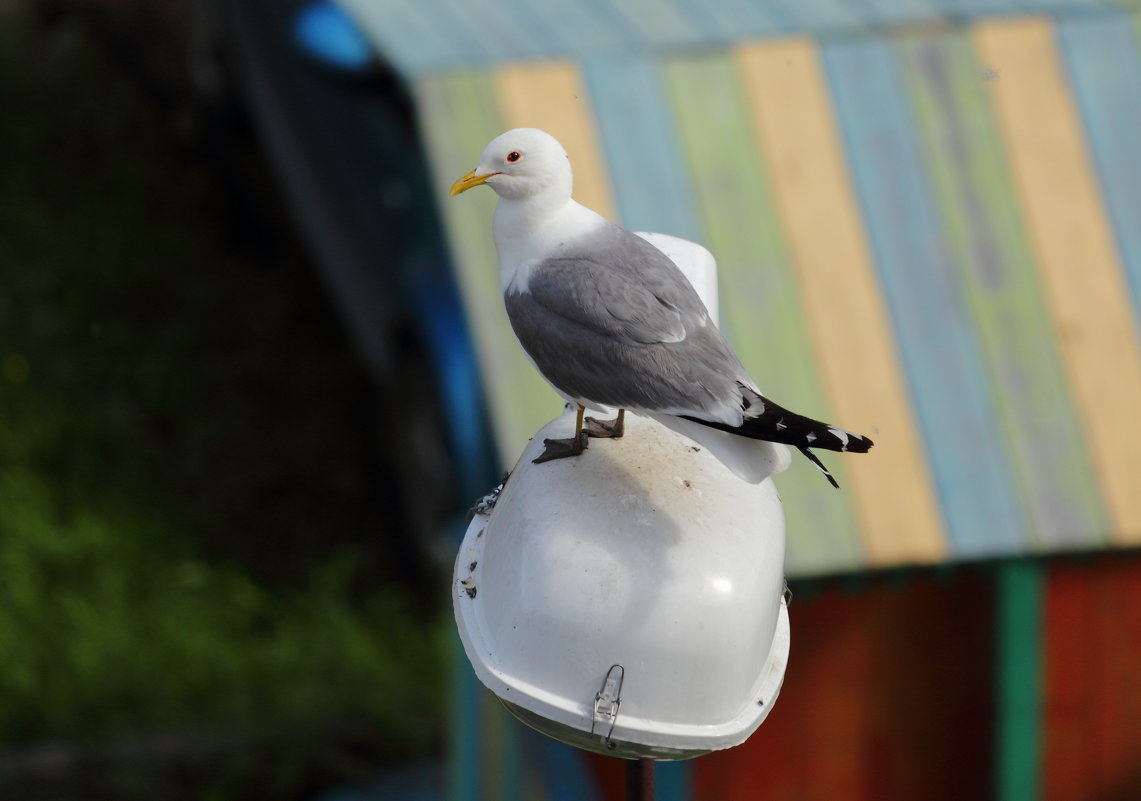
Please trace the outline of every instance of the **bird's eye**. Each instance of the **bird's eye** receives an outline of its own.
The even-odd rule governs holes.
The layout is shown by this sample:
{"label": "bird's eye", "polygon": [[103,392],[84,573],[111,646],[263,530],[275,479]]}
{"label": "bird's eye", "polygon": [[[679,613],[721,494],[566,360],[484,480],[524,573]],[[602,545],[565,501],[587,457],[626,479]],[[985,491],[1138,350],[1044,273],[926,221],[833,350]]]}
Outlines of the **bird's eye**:
{"label": "bird's eye", "polygon": [[506,157],[506,162],[513,163],[519,161],[521,157],[521,153],[517,151],[511,151]]}

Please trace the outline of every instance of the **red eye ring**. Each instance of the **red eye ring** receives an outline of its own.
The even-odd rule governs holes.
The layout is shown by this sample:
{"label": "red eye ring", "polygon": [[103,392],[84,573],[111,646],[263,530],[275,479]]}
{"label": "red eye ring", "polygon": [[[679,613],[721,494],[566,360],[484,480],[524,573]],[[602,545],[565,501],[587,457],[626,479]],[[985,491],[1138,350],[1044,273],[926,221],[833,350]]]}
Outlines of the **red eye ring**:
{"label": "red eye ring", "polygon": [[507,155],[505,160],[510,163],[513,163],[519,161],[521,157],[521,153],[517,151],[512,151]]}

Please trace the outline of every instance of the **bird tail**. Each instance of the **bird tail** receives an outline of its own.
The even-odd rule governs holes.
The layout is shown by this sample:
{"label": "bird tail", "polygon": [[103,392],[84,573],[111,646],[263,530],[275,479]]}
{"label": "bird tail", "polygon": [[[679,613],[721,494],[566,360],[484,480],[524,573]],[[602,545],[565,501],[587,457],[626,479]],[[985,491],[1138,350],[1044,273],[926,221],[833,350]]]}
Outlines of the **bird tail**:
{"label": "bird tail", "polygon": [[740,427],[732,430],[737,434],[752,438],[787,444],[801,449],[816,448],[840,452],[865,453],[874,445],[873,441],[869,438],[841,428],[786,410],[765,398],[765,411],[757,417],[746,416]]}
{"label": "bird tail", "polygon": [[834,488],[839,489],[839,484],[830,472],[825,466],[821,460],[806,447],[799,447],[798,449],[824,476]]}
{"label": "bird tail", "polygon": [[835,479],[809,448],[817,448],[841,452],[866,453],[874,444],[870,438],[807,417],[783,408],[766,398],[756,396],[746,407],[744,421],[738,426],[690,417],[694,422],[745,437],[790,445],[800,450],[827,479],[835,488],[839,486]]}

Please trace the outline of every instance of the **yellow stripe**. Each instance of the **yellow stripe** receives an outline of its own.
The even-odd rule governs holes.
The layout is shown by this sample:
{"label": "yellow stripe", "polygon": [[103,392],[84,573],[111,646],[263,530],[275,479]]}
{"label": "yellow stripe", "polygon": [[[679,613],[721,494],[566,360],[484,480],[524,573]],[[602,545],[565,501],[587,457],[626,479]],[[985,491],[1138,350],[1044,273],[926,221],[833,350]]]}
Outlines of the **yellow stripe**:
{"label": "yellow stripe", "polygon": [[507,128],[533,127],[545,130],[561,142],[567,151],[574,170],[574,196],[577,201],[611,220],[617,220],[614,202],[588,96],[578,68],[572,61],[561,61],[509,65],[499,71],[497,77],[497,93]]}
{"label": "yellow stripe", "polygon": [[983,63],[994,76],[988,83],[1046,295],[1058,333],[1065,366],[1091,448],[1100,484],[1113,524],[1113,539],[1120,543],[1141,544],[1141,352],[1137,325],[1129,306],[1129,295],[1076,110],[1054,44],[1054,27],[1043,17],[984,22],[973,29],[974,41]]}
{"label": "yellow stripe", "polygon": [[829,404],[837,424],[871,434],[877,443],[869,455],[849,458],[848,478],[871,564],[937,561],[948,554],[942,520],[900,369],[885,304],[880,294],[862,223],[847,172],[815,44],[804,38],[744,46],[735,53],[744,81],[748,103],[802,289],[802,301]]}

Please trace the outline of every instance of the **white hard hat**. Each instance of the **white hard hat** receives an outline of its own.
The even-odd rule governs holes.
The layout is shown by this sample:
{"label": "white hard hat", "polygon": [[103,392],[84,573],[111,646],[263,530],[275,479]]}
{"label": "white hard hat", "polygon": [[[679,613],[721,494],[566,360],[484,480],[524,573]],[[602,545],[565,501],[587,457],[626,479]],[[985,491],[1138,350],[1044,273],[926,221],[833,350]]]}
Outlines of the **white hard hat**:
{"label": "white hard hat", "polygon": [[653,421],[627,414],[623,439],[593,439],[583,455],[534,465],[545,437],[568,438],[575,416],[569,413],[548,424],[530,443],[499,496],[487,499],[468,528],[454,568],[454,610],[463,645],[479,679],[523,721],[549,735],[579,747],[628,758],[682,759],[741,744],[771,711],[782,683],[789,651],[789,625],[783,589],[784,516],[772,479],[754,485],[740,480],[703,449]]}

